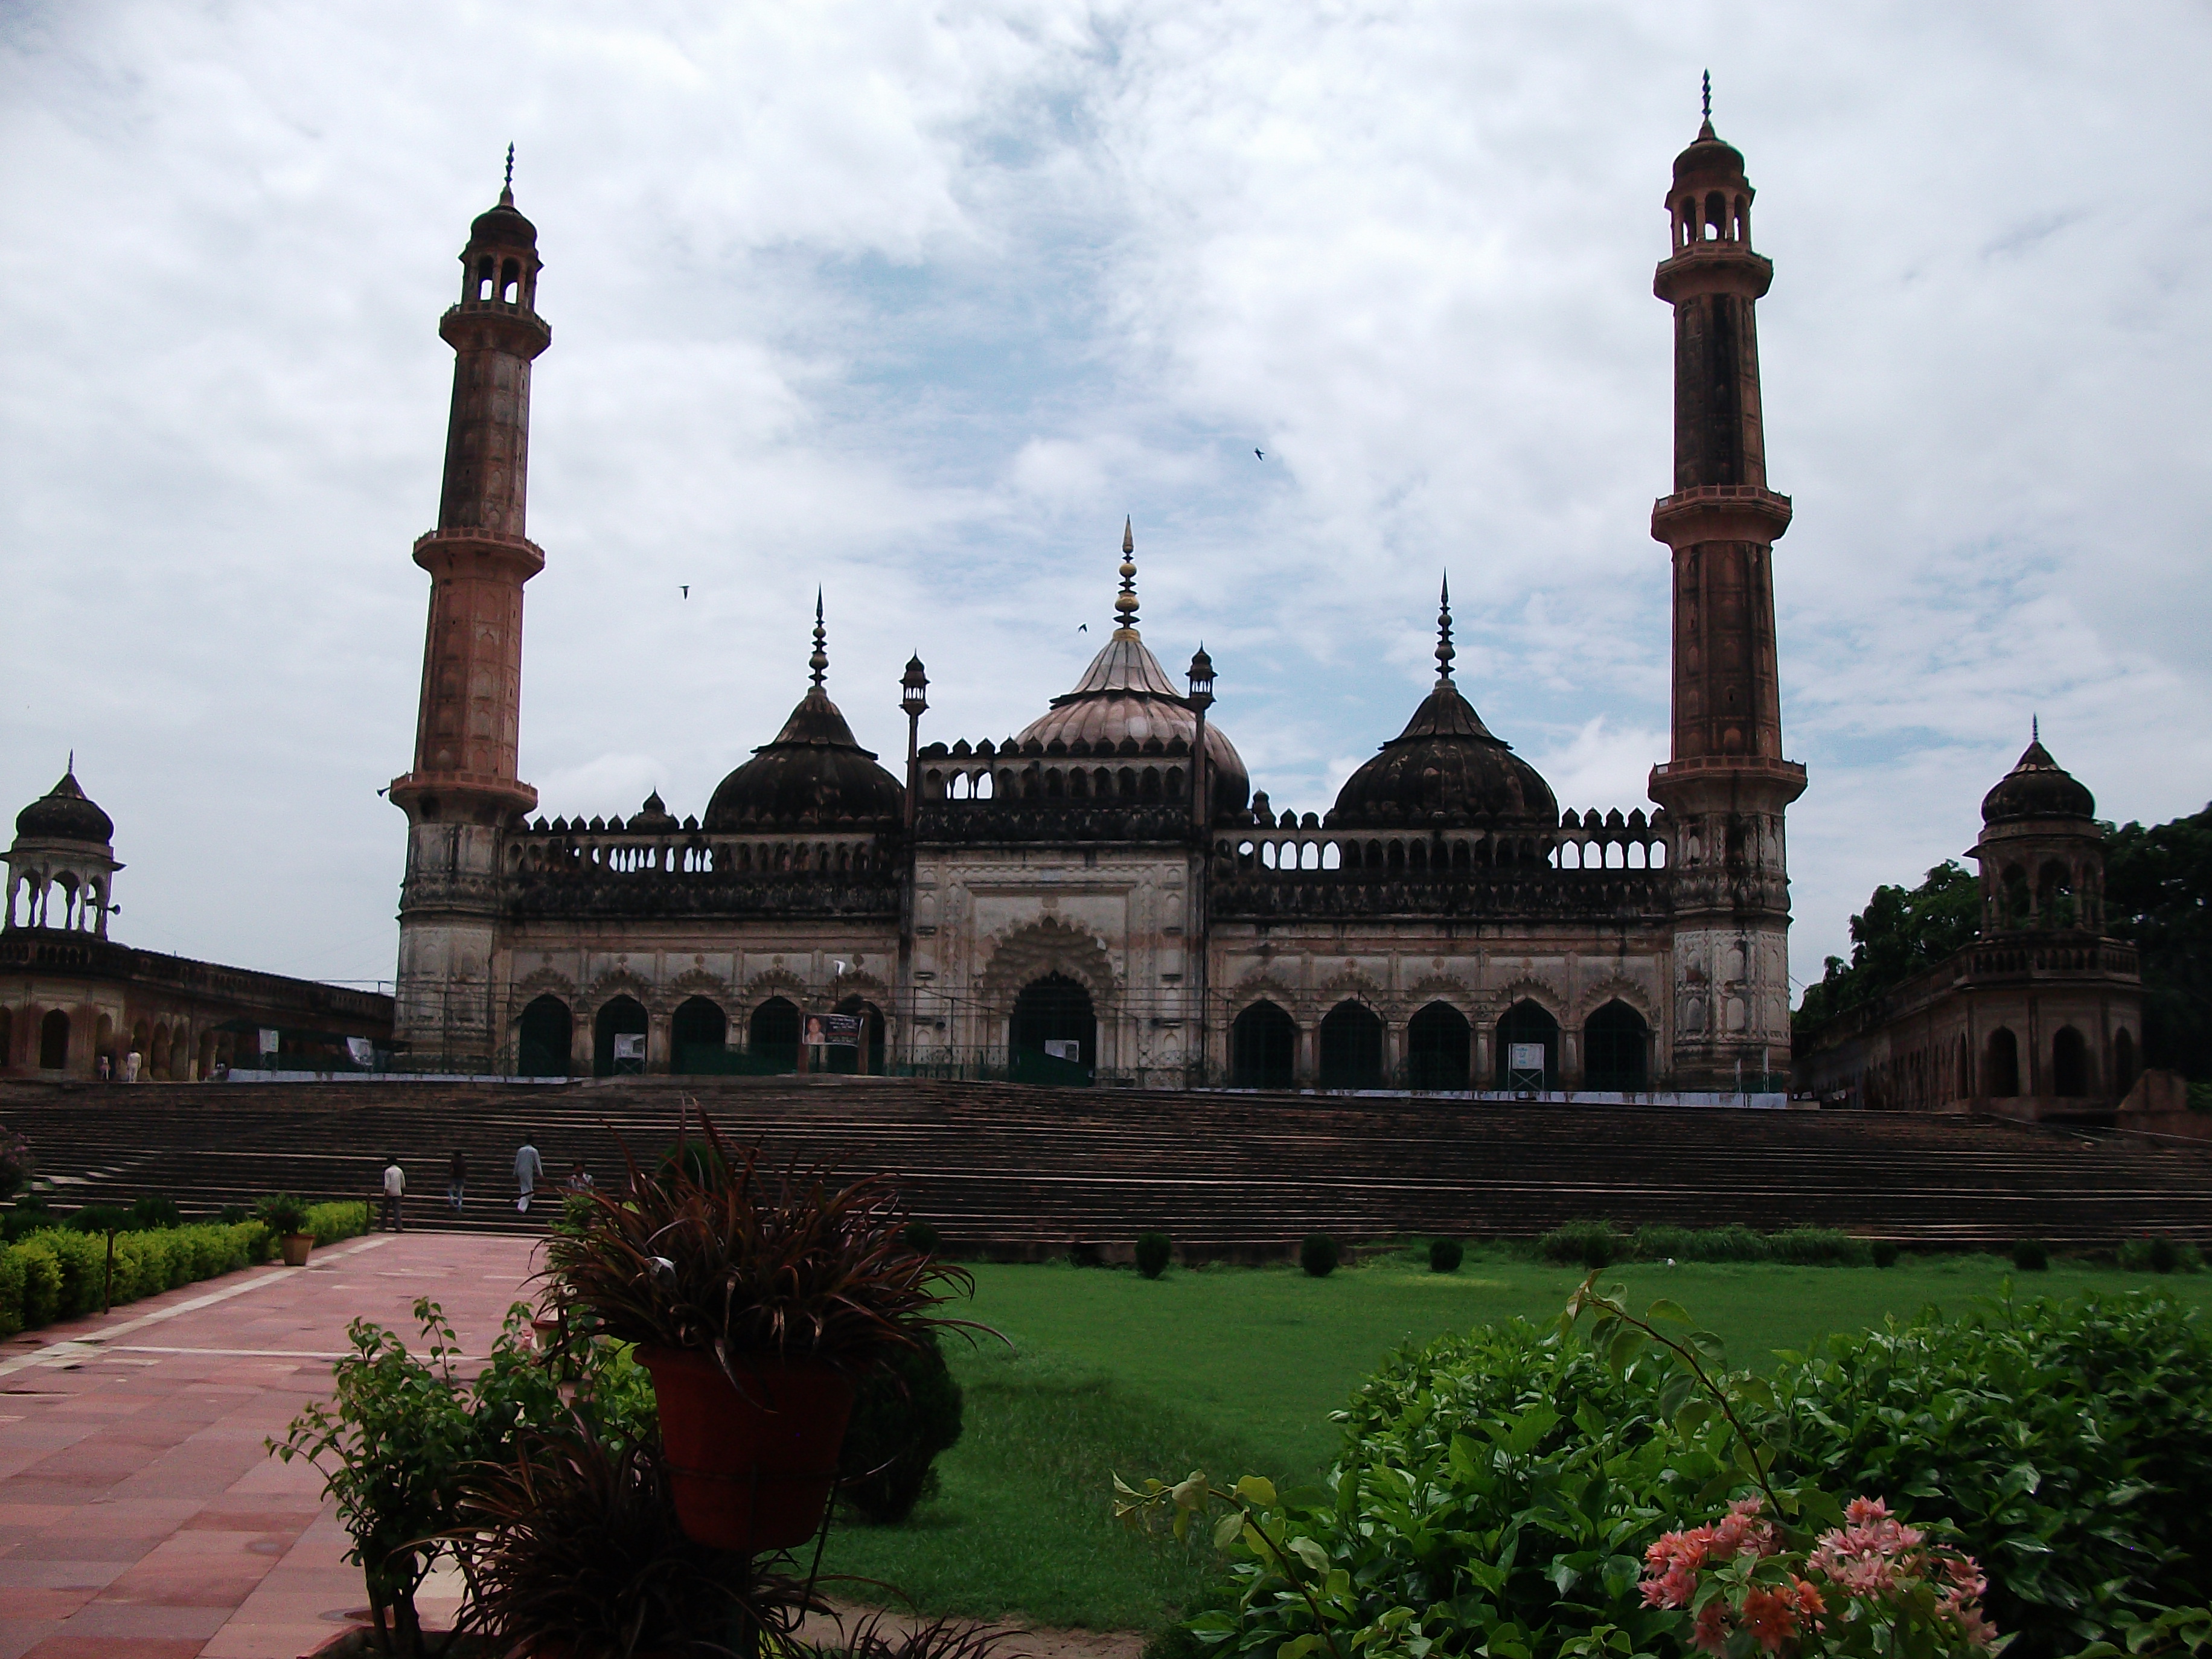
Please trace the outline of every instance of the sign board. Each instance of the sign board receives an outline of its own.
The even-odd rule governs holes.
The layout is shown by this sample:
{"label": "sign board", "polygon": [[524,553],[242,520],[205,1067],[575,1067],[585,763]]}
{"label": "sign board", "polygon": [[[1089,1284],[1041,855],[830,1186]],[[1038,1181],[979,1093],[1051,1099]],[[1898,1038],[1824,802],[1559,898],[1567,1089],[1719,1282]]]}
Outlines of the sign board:
{"label": "sign board", "polygon": [[1508,1067],[1510,1071],[1542,1073],[1546,1070],[1546,1044],[1540,1043],[1513,1043],[1509,1045]]}
{"label": "sign board", "polygon": [[627,1060],[634,1060],[641,1064],[646,1057],[647,1036],[646,1033],[616,1033],[613,1037],[613,1058],[617,1063]]}
{"label": "sign board", "polygon": [[1049,1057],[1068,1062],[1079,1064],[1081,1060],[1081,1042],[1078,1040],[1048,1039],[1043,1042],[1043,1051]]}
{"label": "sign board", "polygon": [[258,1052],[264,1054],[272,1054],[278,1052],[280,1045],[280,1033],[277,1030],[263,1028],[258,1030]]}
{"label": "sign board", "polygon": [[807,1017],[805,1041],[809,1047],[834,1046],[859,1048],[861,1041],[861,1018],[859,1015],[830,1013]]}
{"label": "sign board", "polygon": [[349,1056],[356,1065],[367,1068],[373,1066],[374,1058],[373,1040],[365,1037],[349,1036],[344,1040]]}

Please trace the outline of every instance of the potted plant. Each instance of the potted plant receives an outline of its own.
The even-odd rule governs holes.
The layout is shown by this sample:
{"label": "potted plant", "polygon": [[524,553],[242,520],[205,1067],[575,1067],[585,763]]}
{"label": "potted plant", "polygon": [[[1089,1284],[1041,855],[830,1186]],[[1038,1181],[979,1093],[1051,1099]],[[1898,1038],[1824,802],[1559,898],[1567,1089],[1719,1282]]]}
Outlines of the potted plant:
{"label": "potted plant", "polygon": [[578,1233],[552,1235],[546,1245],[554,1306],[599,1334],[632,1344],[653,1380],[671,1492],[686,1534],[699,1542],[746,1555],[798,1547],[821,1525],[834,1484],[856,1378],[890,1349],[914,1346],[923,1329],[961,1323],[931,1312],[951,1293],[973,1291],[970,1279],[908,1243],[891,1182],[878,1175],[837,1186],[824,1168],[763,1171],[757,1148],[734,1158],[702,1112],[701,1145],[679,1137],[676,1152],[648,1176],[630,1158],[623,1191],[593,1194],[591,1215]]}
{"label": "potted plant", "polygon": [[295,1267],[305,1267],[316,1239],[307,1229],[307,1206],[296,1196],[287,1192],[264,1195],[257,1205],[258,1218],[278,1240],[285,1265]]}

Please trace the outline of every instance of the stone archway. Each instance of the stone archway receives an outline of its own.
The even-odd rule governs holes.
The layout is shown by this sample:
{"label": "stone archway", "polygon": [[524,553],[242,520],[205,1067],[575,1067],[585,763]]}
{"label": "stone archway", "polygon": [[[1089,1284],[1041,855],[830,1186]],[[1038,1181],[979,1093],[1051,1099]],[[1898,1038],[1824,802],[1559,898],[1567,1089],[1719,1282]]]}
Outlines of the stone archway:
{"label": "stone archway", "polygon": [[626,1049],[635,1045],[617,1043],[619,1037],[642,1038],[649,1028],[645,1006],[629,995],[617,995],[601,1006],[594,1020],[593,1068],[595,1076],[611,1076],[618,1073],[641,1073],[645,1067],[642,1044],[636,1044],[635,1055],[617,1058],[617,1046]]}
{"label": "stone archway", "polygon": [[1323,1018],[1319,1029],[1319,1086],[1324,1089],[1369,1090],[1381,1088],[1384,1083],[1383,1027],[1381,1017],[1362,1001],[1348,1000],[1339,1003]]}
{"label": "stone archway", "polygon": [[1231,1086],[1280,1090],[1294,1087],[1297,1038],[1297,1028],[1291,1015],[1275,1002],[1263,999],[1242,1010],[1232,1024],[1230,1035],[1230,1079]]}
{"label": "stone archway", "polygon": [[726,1068],[729,1019],[720,1005],[710,998],[693,995],[674,1009],[671,1024],[671,1071],[679,1074],[703,1073]]}
{"label": "stone archway", "polygon": [[71,1023],[66,1012],[58,1008],[50,1011],[44,1016],[40,1029],[39,1067],[43,1070],[58,1071],[67,1069]]}
{"label": "stone archway", "polygon": [[[1540,1004],[1525,998],[1507,1009],[1498,1023],[1495,1042],[1497,1087],[1502,1090],[1516,1087],[1515,1068],[1510,1065],[1513,1048],[1540,1045],[1543,1052],[1543,1086],[1547,1091],[1558,1087],[1561,1030],[1557,1018]],[[1534,1070],[1527,1067],[1524,1075]]]}
{"label": "stone archway", "polygon": [[1026,1068],[1048,1076],[1053,1068],[1042,1063],[1053,1059],[1067,1065],[1071,1057],[1054,1049],[1071,1042],[1078,1046],[1073,1060],[1086,1075],[1095,1075],[1097,1060],[1098,1018],[1088,988],[1068,975],[1054,972],[1039,976],[1024,986],[1016,999],[1009,1023],[1009,1066],[1018,1077]]}
{"label": "stone archway", "polygon": [[1441,1000],[1430,1003],[1415,1013],[1407,1026],[1407,1084],[1414,1090],[1458,1091],[1470,1087],[1473,1034],[1468,1022],[1456,1007]]}
{"label": "stone archway", "polygon": [[1649,1087],[1649,1028],[1642,1015],[1617,998],[1592,1012],[1584,1023],[1583,1050],[1585,1086],[1597,1091],[1640,1092]]}
{"label": "stone archway", "polygon": [[549,994],[534,998],[524,1009],[518,1024],[517,1072],[527,1077],[565,1077],[569,1073],[574,1038],[574,1018],[568,1005],[559,998]]}

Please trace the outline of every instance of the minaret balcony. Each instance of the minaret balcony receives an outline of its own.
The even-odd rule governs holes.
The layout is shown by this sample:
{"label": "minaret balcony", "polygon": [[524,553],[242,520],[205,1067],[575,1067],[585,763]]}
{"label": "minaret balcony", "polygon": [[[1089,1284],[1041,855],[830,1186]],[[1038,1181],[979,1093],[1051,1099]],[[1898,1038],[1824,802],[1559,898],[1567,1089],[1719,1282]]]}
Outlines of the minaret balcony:
{"label": "minaret balcony", "polygon": [[412,545],[415,562],[432,574],[459,576],[482,574],[514,574],[525,581],[542,570],[546,558],[543,548],[526,538],[470,526],[456,526],[436,529],[420,536]]}
{"label": "minaret balcony", "polygon": [[1722,484],[1698,486],[1656,499],[1653,510],[1650,533],[1654,538],[1674,548],[1715,541],[1751,541],[1770,544],[1784,533],[1792,519],[1792,500],[1759,485]]}
{"label": "minaret balcony", "polygon": [[475,346],[501,347],[532,360],[549,348],[553,336],[550,324],[525,304],[495,300],[465,300],[450,307],[440,319],[440,336],[458,351]]}
{"label": "minaret balcony", "polygon": [[1693,242],[1658,264],[1654,276],[1654,295],[1671,305],[1689,295],[1711,293],[1733,294],[1753,301],[1764,296],[1771,287],[1774,270],[1773,261],[1753,251],[1747,242],[1727,240]]}

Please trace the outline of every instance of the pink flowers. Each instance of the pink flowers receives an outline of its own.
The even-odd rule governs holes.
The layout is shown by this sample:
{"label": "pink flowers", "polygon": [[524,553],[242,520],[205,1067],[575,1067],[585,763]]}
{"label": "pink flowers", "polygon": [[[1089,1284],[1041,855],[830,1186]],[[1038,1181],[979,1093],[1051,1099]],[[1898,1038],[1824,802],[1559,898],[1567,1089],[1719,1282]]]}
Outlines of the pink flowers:
{"label": "pink flowers", "polygon": [[[1987,1581],[1972,1559],[1954,1551],[1927,1544],[1924,1531],[1898,1521],[1880,1499],[1861,1497],[1846,1506],[1844,1526],[1827,1531],[1801,1559],[1784,1551],[1774,1525],[1762,1516],[1762,1498],[1754,1497],[1734,1502],[1718,1522],[1663,1535],[1648,1549],[1641,1592],[1646,1607],[1692,1611],[1692,1644],[1719,1659],[1739,1629],[1765,1654],[1795,1656],[1808,1644],[1813,1651],[1862,1647],[1859,1638],[1877,1627],[1893,1630],[1911,1618],[1912,1592],[1923,1584],[1935,1589],[1934,1634],[1942,1650],[1966,1655],[1987,1653],[1997,1634],[1978,1604]],[[1700,1595],[1700,1574],[1718,1578],[1711,1592]]]}

